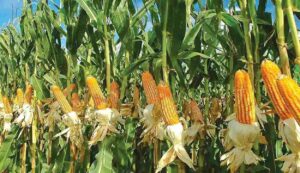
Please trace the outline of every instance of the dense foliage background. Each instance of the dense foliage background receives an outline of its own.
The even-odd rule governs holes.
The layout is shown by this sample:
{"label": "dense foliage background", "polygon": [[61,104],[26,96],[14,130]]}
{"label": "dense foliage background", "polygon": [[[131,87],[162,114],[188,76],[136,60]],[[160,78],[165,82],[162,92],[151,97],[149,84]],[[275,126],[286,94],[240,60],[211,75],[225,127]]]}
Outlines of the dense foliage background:
{"label": "dense foliage background", "polygon": [[[300,69],[295,60],[300,54],[298,31],[292,27],[292,21],[300,21],[300,1],[262,0],[231,0],[226,4],[221,0],[143,0],[141,6],[137,6],[134,0],[61,0],[59,5],[47,0],[32,3],[31,0],[23,0],[22,14],[17,24],[11,24],[0,30],[0,87],[3,95],[14,96],[17,88],[25,88],[26,82],[31,83],[35,91],[34,98],[37,105],[51,97],[50,86],[56,84],[64,88],[75,82],[78,87],[78,91],[82,96],[85,92],[85,76],[95,75],[108,94],[111,81],[117,81],[121,86],[121,103],[132,103],[134,86],[139,86],[141,93],[141,107],[145,106],[145,99],[142,93],[140,75],[142,71],[149,70],[154,76],[157,82],[164,80],[169,82],[180,113],[184,100],[192,98],[199,103],[206,121],[214,122],[217,126],[216,133],[212,138],[207,136],[197,140],[187,147],[188,151],[192,155],[198,172],[227,172],[226,167],[220,167],[220,155],[224,153],[219,131],[226,126],[224,119],[234,111],[233,88],[233,75],[237,69],[247,69],[252,79],[257,103],[261,105],[270,102],[261,81],[260,66],[263,59],[270,59],[280,64],[284,73],[289,74],[290,69],[294,78],[300,81]],[[138,145],[142,128],[137,118],[127,116],[125,126],[120,128],[122,134],[112,135],[96,146],[88,148],[87,143],[84,158],[75,159],[69,154],[72,150],[65,137],[51,138],[63,128],[57,124],[52,132],[43,123],[39,113],[35,119],[36,130],[29,129],[23,130],[15,125],[0,146],[0,172],[20,172],[21,166],[25,164],[28,172],[120,172],[153,172],[152,145]],[[255,153],[266,159],[257,165],[248,166],[242,171],[249,172],[279,172],[282,165],[276,158],[289,152],[278,135],[278,116],[268,116],[262,132],[267,140],[255,146]],[[20,148],[23,143],[28,143],[25,163],[21,163]],[[183,171],[173,164],[164,171],[173,173]],[[92,126],[86,124],[84,131],[86,137],[90,136]],[[168,143],[164,141],[161,145],[161,152],[166,151]],[[213,100],[219,104],[220,110],[213,110]],[[266,11],[267,4],[275,7],[273,12]],[[32,142],[32,134],[36,134],[37,140]],[[34,159],[36,167],[32,168],[32,159]],[[186,167],[185,172],[194,172]],[[29,135],[19,135],[25,131]],[[48,110],[41,108],[43,112]],[[293,10],[291,15],[289,9]]]}

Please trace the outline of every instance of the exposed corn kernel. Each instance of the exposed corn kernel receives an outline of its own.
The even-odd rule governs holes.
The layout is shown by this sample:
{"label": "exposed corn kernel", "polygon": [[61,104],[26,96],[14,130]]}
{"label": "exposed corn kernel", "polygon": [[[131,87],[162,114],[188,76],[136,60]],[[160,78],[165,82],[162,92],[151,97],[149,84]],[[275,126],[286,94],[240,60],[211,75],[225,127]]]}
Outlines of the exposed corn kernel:
{"label": "exposed corn kernel", "polygon": [[2,98],[4,106],[4,109],[5,113],[9,114],[12,113],[12,109],[9,99],[5,96],[2,97]]}
{"label": "exposed corn kernel", "polygon": [[25,94],[24,98],[25,96],[24,102],[28,104],[31,104],[33,93],[33,87],[32,86],[28,84],[26,87]]}
{"label": "exposed corn kernel", "polygon": [[97,81],[95,77],[90,76],[86,78],[86,83],[90,93],[93,99],[96,109],[104,109],[108,107],[107,102],[99,86]]}
{"label": "exposed corn kernel", "polygon": [[251,82],[249,75],[246,71],[242,70],[238,70],[235,74],[235,103],[237,112],[236,113],[237,121],[244,124],[251,124],[255,122],[256,121],[255,112],[255,105],[254,94]]}
{"label": "exposed corn kernel", "polygon": [[54,85],[51,88],[52,91],[55,97],[59,103],[64,113],[68,113],[72,112],[72,108],[68,101],[67,101],[66,97],[58,86]]}
{"label": "exposed corn kernel", "polygon": [[22,89],[20,88],[18,88],[17,91],[17,98],[16,96],[17,100],[16,98],[17,104],[21,107],[24,103],[24,94]]}
{"label": "exposed corn kernel", "polygon": [[165,83],[160,83],[157,88],[161,104],[161,108],[164,120],[167,125],[173,125],[179,123],[179,118],[177,113],[176,106],[173,99],[171,91],[168,85],[164,84]]}
{"label": "exposed corn kernel", "polygon": [[293,79],[289,77],[284,75],[280,75],[278,81],[277,79],[277,84],[280,94],[282,97],[288,108],[287,108],[293,115],[295,119],[299,122],[300,122],[300,89],[297,83]]}
{"label": "exposed corn kernel", "polygon": [[154,81],[153,77],[150,72],[147,71],[142,73],[142,82],[144,90],[146,97],[147,103],[150,104],[154,104],[159,102],[159,98],[156,84],[155,79]]}
{"label": "exposed corn kernel", "polygon": [[291,113],[283,99],[280,94],[279,91],[276,81],[281,73],[281,72],[278,66],[274,63],[268,60],[264,60],[261,65],[261,72],[264,83],[267,90],[267,92],[279,117],[283,120],[293,117],[292,113]]}

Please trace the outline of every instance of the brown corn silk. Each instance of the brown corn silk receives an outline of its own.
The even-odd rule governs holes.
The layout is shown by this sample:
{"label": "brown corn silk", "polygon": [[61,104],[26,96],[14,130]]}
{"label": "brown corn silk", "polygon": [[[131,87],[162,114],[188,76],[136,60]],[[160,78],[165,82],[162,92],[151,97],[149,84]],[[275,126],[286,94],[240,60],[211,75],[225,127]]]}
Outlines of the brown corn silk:
{"label": "brown corn silk", "polygon": [[63,90],[63,94],[67,97],[76,87],[76,84],[73,83],[71,84]]}
{"label": "brown corn silk", "polygon": [[58,86],[54,85],[51,88],[52,91],[54,95],[62,109],[64,113],[68,113],[72,112],[72,108],[68,101],[67,101],[66,97]]}
{"label": "brown corn silk", "polygon": [[154,104],[159,103],[159,98],[156,83],[153,77],[150,72],[146,71],[142,73],[142,83],[144,91],[146,98],[148,104]]}
{"label": "brown corn silk", "polygon": [[94,103],[96,109],[104,109],[108,107],[106,100],[96,79],[96,78],[90,76],[86,78],[86,82],[89,92],[91,95],[93,99]]}
{"label": "brown corn silk", "polygon": [[26,87],[24,98],[25,98],[24,101],[24,103],[31,104],[33,93],[33,87],[32,86],[28,84]]}
{"label": "brown corn silk", "polygon": [[110,99],[111,108],[118,109],[119,107],[120,91],[119,86],[117,82],[113,81],[111,84],[110,92],[109,101]]}
{"label": "brown corn silk", "polygon": [[203,116],[201,111],[196,101],[195,100],[191,100],[189,103],[191,112],[190,113],[190,117],[192,121],[203,122],[201,123],[205,122],[203,120]]}
{"label": "brown corn silk", "polygon": [[274,63],[268,60],[264,60],[261,65],[261,72],[264,83],[267,90],[267,92],[279,117],[283,120],[293,117],[293,116],[290,110],[287,106],[280,94],[276,81],[281,73],[281,72],[278,66]]}
{"label": "brown corn silk", "polygon": [[18,88],[17,91],[17,104],[20,106],[22,106],[24,102],[24,94],[22,89],[20,88]]}
{"label": "brown corn silk", "polygon": [[234,84],[235,86],[235,97],[236,115],[237,121],[244,124],[251,124],[255,122],[256,122],[254,93],[253,90],[249,75],[246,71],[242,70],[238,70],[235,74]]}
{"label": "brown corn silk", "polygon": [[216,119],[221,111],[222,111],[222,109],[220,105],[220,99],[214,97],[213,99],[212,97],[210,111],[211,118]]}
{"label": "brown corn silk", "polygon": [[279,79],[277,80],[277,84],[280,94],[282,97],[287,106],[287,108],[292,114],[297,121],[300,122],[300,89],[297,83],[293,79],[289,77],[284,75],[280,75]]}
{"label": "brown corn silk", "polygon": [[172,96],[171,90],[170,90],[169,86],[163,83],[160,83],[157,88],[161,104],[161,108],[164,120],[167,125],[171,125],[178,124],[179,122],[179,117],[177,113],[176,106]]}
{"label": "brown corn silk", "polygon": [[71,104],[73,109],[74,110],[72,111],[79,112],[82,110],[83,106],[79,96],[77,93],[73,93],[71,99]]}
{"label": "brown corn silk", "polygon": [[4,109],[5,113],[9,114],[12,113],[12,108],[9,100],[8,97],[4,96],[3,95],[2,100],[4,105]]}

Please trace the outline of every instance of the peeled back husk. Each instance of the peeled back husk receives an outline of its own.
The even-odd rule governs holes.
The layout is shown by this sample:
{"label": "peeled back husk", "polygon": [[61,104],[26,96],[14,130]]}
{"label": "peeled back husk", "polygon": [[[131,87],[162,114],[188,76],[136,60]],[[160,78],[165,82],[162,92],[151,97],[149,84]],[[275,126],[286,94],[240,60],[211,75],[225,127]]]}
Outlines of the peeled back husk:
{"label": "peeled back husk", "polygon": [[229,141],[229,145],[234,147],[229,152],[222,155],[221,158],[221,165],[227,165],[230,170],[234,172],[240,167],[240,165],[244,163],[244,164],[248,165],[253,164],[257,164],[261,159],[261,158],[254,154],[252,150],[251,150],[253,145],[260,135],[260,131],[258,123],[248,124],[239,123],[239,122],[234,119],[230,121],[228,125],[228,129],[225,141]]}

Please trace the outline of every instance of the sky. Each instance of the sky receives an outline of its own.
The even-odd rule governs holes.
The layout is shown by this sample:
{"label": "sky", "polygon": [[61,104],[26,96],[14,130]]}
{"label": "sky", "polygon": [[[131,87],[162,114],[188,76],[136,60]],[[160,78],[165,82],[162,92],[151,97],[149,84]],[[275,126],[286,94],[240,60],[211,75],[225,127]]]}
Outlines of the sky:
{"label": "sky", "polygon": [[[8,23],[12,22],[16,23],[16,18],[20,16],[21,14],[22,4],[23,6],[22,0],[0,0],[0,28],[7,26]],[[272,0],[268,0],[267,7],[267,11],[271,12],[274,20],[275,15],[274,13],[275,11],[274,6],[271,1]],[[141,0],[134,0],[134,2],[138,5],[136,6],[141,6]],[[227,5],[229,0],[225,0],[224,3],[224,5],[225,9]],[[300,27],[300,21],[296,19],[297,25],[299,29]],[[59,4],[59,0],[50,0],[48,1],[53,1],[58,4]],[[37,2],[39,0],[33,0],[33,2]]]}

